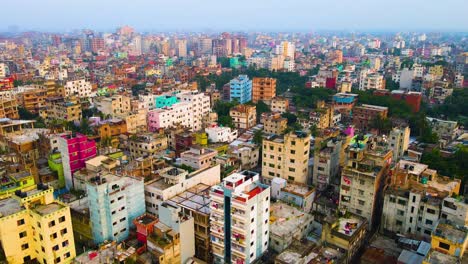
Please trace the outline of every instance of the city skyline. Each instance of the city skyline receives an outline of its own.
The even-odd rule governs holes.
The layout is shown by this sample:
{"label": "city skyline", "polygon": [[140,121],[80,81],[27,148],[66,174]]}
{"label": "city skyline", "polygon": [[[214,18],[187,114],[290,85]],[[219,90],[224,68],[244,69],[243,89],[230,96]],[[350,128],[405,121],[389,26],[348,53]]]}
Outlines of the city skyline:
{"label": "city skyline", "polygon": [[464,32],[468,27],[468,20],[464,19],[464,12],[468,7],[468,3],[461,0],[452,0],[432,3],[428,7],[426,2],[421,0],[406,1],[396,0],[389,4],[385,5],[377,1],[363,0],[355,1],[345,0],[334,3],[319,1],[292,1],[287,3],[278,0],[249,2],[244,0],[237,1],[235,6],[225,5],[213,0],[204,1],[203,6],[199,3],[185,0],[179,0],[168,2],[157,1],[149,3],[141,0],[133,1],[131,5],[123,1],[99,1],[98,3],[88,0],[77,2],[67,2],[52,0],[40,1],[21,0],[3,3],[4,10],[12,11],[3,14],[3,26],[0,31],[43,31],[62,32],[85,28],[101,31],[107,31],[123,25],[130,25],[140,31],[321,31],[325,30],[364,31],[447,31]]}

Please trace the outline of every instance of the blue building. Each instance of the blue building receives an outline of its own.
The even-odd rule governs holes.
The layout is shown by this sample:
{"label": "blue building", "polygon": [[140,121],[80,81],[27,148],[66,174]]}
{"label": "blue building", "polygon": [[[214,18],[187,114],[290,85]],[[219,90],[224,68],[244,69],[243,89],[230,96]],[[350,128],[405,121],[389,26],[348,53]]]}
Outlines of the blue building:
{"label": "blue building", "polygon": [[130,228],[133,227],[133,220],[137,217],[145,213],[146,209],[145,207],[144,184],[143,180],[127,177],[120,177],[110,174],[103,176],[99,176],[86,183],[86,187],[88,195],[88,199],[92,232],[95,244],[100,244],[107,240],[121,242],[128,237]]}
{"label": "blue building", "polygon": [[242,104],[251,101],[252,97],[252,81],[250,80],[249,79],[247,75],[240,75],[236,78],[231,80],[230,83],[230,101],[237,101]]}

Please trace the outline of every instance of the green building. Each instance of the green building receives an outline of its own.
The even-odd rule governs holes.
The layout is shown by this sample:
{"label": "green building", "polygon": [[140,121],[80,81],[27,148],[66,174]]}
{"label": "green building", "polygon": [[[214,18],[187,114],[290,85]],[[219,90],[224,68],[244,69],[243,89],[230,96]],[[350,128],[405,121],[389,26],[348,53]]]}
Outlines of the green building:
{"label": "green building", "polygon": [[64,171],[60,153],[54,153],[49,156],[48,161],[49,168],[53,171],[57,173],[59,186],[61,188],[65,187]]}

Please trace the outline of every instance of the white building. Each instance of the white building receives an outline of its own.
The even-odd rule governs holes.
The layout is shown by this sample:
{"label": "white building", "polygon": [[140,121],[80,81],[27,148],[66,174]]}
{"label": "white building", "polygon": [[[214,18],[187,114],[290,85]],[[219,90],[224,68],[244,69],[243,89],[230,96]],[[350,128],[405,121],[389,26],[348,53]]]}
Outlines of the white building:
{"label": "white building", "polygon": [[7,68],[6,64],[2,63],[0,63],[0,78],[2,78],[6,77]]}
{"label": "white building", "polygon": [[385,89],[384,81],[384,77],[382,75],[378,74],[365,74],[361,73],[361,76],[359,85],[359,89],[362,90],[368,90],[372,89],[377,90],[381,90]]}
{"label": "white building", "polygon": [[152,110],[148,112],[148,129],[151,131],[155,131],[161,128],[176,127],[174,126],[180,125],[192,128],[195,132],[194,114],[192,110],[192,103],[184,102],[174,104],[170,107],[161,108]]}
{"label": "white building", "polygon": [[66,96],[75,95],[77,95],[81,97],[89,97],[91,94],[92,87],[90,82],[85,80],[86,79],[78,79],[80,80],[71,81],[67,81],[64,87]]}
{"label": "white building", "polygon": [[295,44],[291,42],[287,41],[283,41],[278,45],[276,45],[275,52],[275,54],[284,56],[285,57],[289,57],[294,60],[295,50]]}
{"label": "white building", "polygon": [[446,197],[443,201],[442,206],[441,218],[448,220],[457,225],[468,227],[468,205],[463,197],[461,198],[450,197]]}
{"label": "white building", "polygon": [[180,102],[190,103],[192,105],[191,110],[191,114],[193,117],[192,123],[190,126],[193,131],[199,131],[202,127],[202,120],[204,116],[211,112],[210,96],[206,95],[203,93],[196,91],[183,91],[175,95]]}
{"label": "white building", "polygon": [[153,215],[158,215],[158,210],[159,204],[187,190],[200,183],[211,186],[220,183],[221,176],[220,169],[220,164],[206,169],[200,170],[190,173],[184,170],[172,167],[170,167],[159,170],[159,173],[162,177],[146,183],[145,188],[145,194],[146,210]]}
{"label": "white building", "polygon": [[210,191],[210,195],[211,203],[210,207],[211,221],[210,226],[212,247],[212,251],[214,258],[214,263],[226,263],[225,259],[230,259],[232,263],[252,263],[256,260],[267,250],[269,238],[270,196],[270,187],[260,182],[259,174],[251,171],[245,171],[232,174],[224,179],[221,185],[213,186]]}
{"label": "white building", "polygon": [[390,131],[388,140],[391,148],[393,148],[393,161],[396,162],[404,155],[407,150],[409,146],[410,132],[410,128],[408,127],[403,127],[399,128],[395,127]]}
{"label": "white building", "polygon": [[405,90],[410,90],[412,86],[412,82],[414,77],[414,71],[407,68],[405,68],[401,70],[399,79],[400,89]]}
{"label": "white building", "polygon": [[233,131],[230,127],[227,127],[211,126],[204,129],[207,134],[209,140],[214,143],[222,142],[226,142],[229,143],[235,140],[238,136],[238,131],[234,129]]}

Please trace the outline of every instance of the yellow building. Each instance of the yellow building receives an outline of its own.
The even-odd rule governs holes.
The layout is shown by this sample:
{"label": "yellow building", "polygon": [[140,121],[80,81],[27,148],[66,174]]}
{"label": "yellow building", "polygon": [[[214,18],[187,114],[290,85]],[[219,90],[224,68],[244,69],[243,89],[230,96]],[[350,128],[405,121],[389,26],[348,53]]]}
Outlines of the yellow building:
{"label": "yellow building", "polygon": [[468,232],[466,229],[449,224],[440,222],[437,226],[435,230],[432,234],[431,241],[431,245],[432,249],[445,254],[457,257],[461,259],[463,256],[466,248],[468,244]]}
{"label": "yellow building", "polygon": [[82,112],[81,105],[76,97],[70,97],[66,98],[62,97],[55,97],[51,98],[46,98],[45,102],[46,108],[40,111],[40,115],[49,121],[54,120],[76,121],[80,121],[82,116]]}
{"label": "yellow building", "polygon": [[151,255],[155,256],[156,260],[157,258],[161,264],[181,263],[181,254],[180,235],[177,231],[159,221],[158,223],[154,225],[154,232],[147,237],[147,248]]}
{"label": "yellow building", "polygon": [[70,212],[70,208],[66,205],[54,199],[53,194],[53,189],[39,184],[38,188],[27,192],[19,192],[12,196],[0,200],[0,241],[8,263],[22,263],[35,260],[40,263],[71,263],[76,254]]}
{"label": "yellow building", "polygon": [[270,78],[254,77],[253,79],[252,90],[252,101],[255,103],[259,101],[260,100],[264,101],[268,101],[275,97],[276,95],[276,79],[274,78]]}
{"label": "yellow building", "polygon": [[261,117],[261,123],[263,124],[264,128],[264,132],[270,134],[275,134],[279,135],[283,133],[283,132],[287,127],[287,119],[282,117],[280,113],[278,112],[274,112],[272,113],[263,113]]}
{"label": "yellow building", "polygon": [[256,125],[256,106],[242,104],[231,108],[230,113],[231,118],[235,128],[246,129],[248,129]]}
{"label": "yellow building", "polygon": [[281,136],[273,136],[263,140],[263,154],[262,175],[266,183],[270,183],[273,178],[277,177],[285,179],[291,182],[295,182],[303,184],[307,184],[308,166],[310,143],[310,136],[307,132],[297,131]]}
{"label": "yellow building", "polygon": [[444,70],[442,65],[436,65],[429,68],[429,73],[436,77],[438,79],[440,79],[443,75]]}
{"label": "yellow building", "polygon": [[281,97],[276,97],[271,100],[271,111],[274,112],[279,112],[281,113],[288,112],[289,106],[289,100],[285,98]]}

